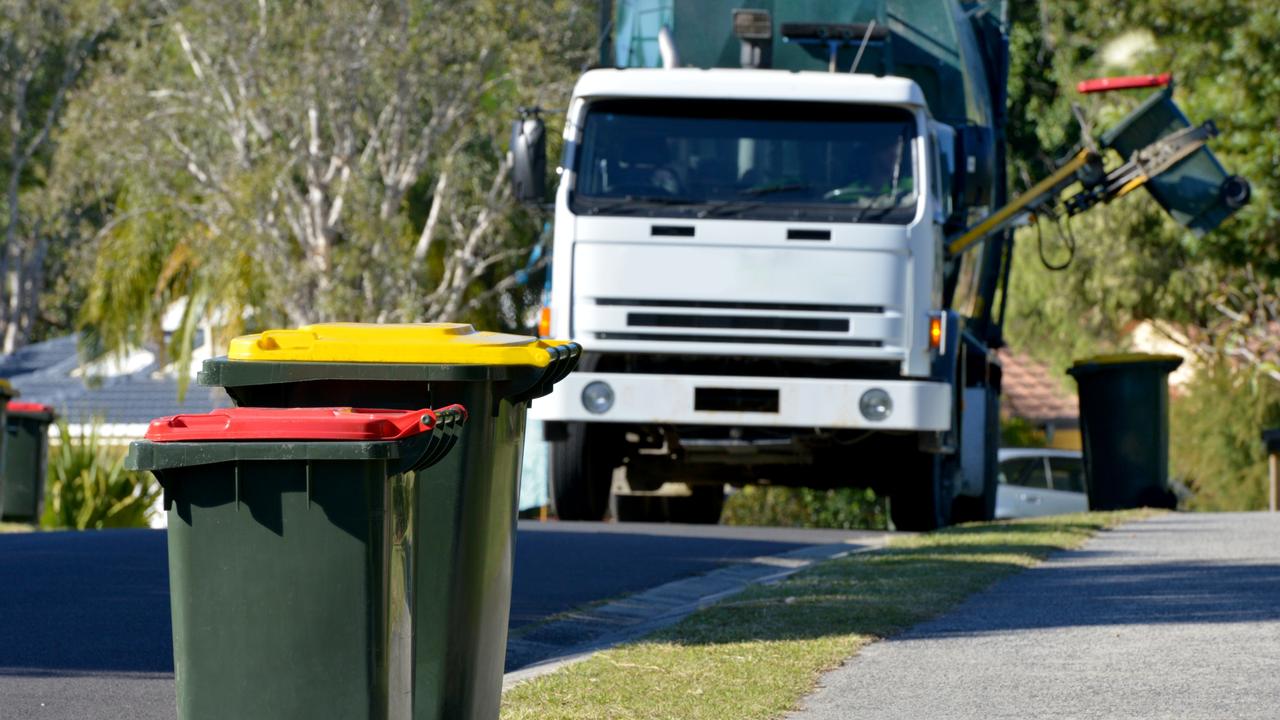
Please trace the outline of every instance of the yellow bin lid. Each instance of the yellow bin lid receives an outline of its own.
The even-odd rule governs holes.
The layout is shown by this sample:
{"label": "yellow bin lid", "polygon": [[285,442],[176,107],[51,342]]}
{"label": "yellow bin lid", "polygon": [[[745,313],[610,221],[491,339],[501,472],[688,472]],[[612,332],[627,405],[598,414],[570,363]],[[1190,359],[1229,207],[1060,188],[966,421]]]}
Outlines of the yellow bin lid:
{"label": "yellow bin lid", "polygon": [[459,365],[516,365],[546,367],[552,360],[547,348],[567,344],[558,340],[542,340],[533,337],[491,332],[477,331],[469,324],[453,323],[386,324],[361,323],[329,323],[306,325],[293,330],[278,329],[236,338],[231,341],[227,358],[231,360],[372,363],[409,363]]}

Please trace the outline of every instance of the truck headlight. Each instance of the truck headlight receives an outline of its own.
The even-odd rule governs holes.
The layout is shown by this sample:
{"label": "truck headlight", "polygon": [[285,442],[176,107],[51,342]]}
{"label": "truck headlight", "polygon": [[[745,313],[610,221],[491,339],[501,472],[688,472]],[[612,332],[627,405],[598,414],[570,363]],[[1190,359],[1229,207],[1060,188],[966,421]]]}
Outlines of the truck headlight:
{"label": "truck headlight", "polygon": [[872,388],[863,393],[859,402],[860,413],[869,421],[881,421],[889,417],[893,408],[893,404],[890,395],[884,390],[877,388]]}
{"label": "truck headlight", "polygon": [[603,414],[611,409],[615,400],[614,390],[606,383],[601,381],[594,381],[585,386],[582,392],[582,402],[586,410],[594,414]]}

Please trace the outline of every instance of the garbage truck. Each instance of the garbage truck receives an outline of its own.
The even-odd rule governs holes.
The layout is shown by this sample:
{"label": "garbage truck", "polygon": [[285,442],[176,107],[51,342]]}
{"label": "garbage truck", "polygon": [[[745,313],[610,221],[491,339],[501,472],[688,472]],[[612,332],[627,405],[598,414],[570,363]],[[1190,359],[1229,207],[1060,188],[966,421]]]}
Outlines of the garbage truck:
{"label": "garbage truck", "polygon": [[[1208,229],[1248,199],[1248,184],[1224,172],[1204,146],[1214,127],[1134,121],[1123,167],[1106,170],[1109,152],[1085,132],[1084,147],[1055,173],[1012,201],[1007,194],[1005,139],[1008,44],[1005,2],[947,0],[622,0],[602,3],[599,66],[580,76],[568,105],[554,197],[549,291],[539,322],[542,334],[573,338],[585,348],[579,368],[531,410],[549,442],[549,499],[560,519],[599,520],[610,510],[620,520],[716,522],[727,486],[869,487],[889,499],[890,517],[898,529],[924,530],[994,516],[1001,368],[994,351],[1000,346],[1014,226],[1031,218],[1080,213],[1191,163],[1209,178],[1197,195],[1168,200],[1194,207],[1175,218]],[[545,202],[546,132],[540,109],[529,109],[512,125],[512,174],[518,198]]]}

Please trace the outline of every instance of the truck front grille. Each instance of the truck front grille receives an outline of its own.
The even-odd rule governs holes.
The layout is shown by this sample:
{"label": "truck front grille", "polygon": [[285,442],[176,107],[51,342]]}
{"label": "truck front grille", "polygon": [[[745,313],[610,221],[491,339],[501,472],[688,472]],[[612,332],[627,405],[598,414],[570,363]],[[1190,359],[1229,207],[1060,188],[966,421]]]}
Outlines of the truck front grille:
{"label": "truck front grille", "polygon": [[702,328],[741,330],[759,330],[848,333],[850,325],[848,319],[774,316],[743,316],[637,313],[627,313],[627,325],[631,327]]}
{"label": "truck front grille", "polygon": [[883,306],[860,305],[841,305],[790,303],[744,302],[732,301],[682,300],[633,299],[618,298],[597,298],[594,304],[602,306],[659,307],[666,308],[778,311],[819,312],[866,314],[882,314],[886,311]]}
{"label": "truck front grille", "polygon": [[720,343],[737,344],[774,344],[879,348],[884,344],[878,340],[846,339],[802,337],[772,337],[750,336],[702,335],[640,333],[599,332],[595,334],[597,340],[628,340],[674,342]]}

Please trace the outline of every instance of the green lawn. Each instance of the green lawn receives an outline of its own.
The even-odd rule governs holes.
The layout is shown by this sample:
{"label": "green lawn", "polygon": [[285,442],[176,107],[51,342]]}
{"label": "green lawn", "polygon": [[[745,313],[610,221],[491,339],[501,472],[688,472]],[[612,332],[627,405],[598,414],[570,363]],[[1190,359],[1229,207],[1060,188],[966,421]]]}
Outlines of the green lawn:
{"label": "green lawn", "polygon": [[603,652],[586,661],[513,688],[504,696],[502,715],[504,719],[609,718],[667,718],[733,720],[780,717],[815,687],[816,679],[867,644],[941,613],[995,581],[1037,563],[1051,552],[1077,547],[1098,531],[1152,514],[1147,511],[1064,516],[1006,523],[975,524],[924,535],[896,539],[887,549],[823,563],[773,586],[754,586],[725,602],[699,612],[648,639]]}

